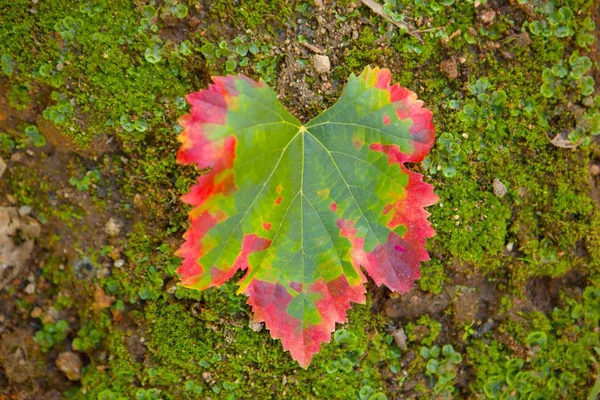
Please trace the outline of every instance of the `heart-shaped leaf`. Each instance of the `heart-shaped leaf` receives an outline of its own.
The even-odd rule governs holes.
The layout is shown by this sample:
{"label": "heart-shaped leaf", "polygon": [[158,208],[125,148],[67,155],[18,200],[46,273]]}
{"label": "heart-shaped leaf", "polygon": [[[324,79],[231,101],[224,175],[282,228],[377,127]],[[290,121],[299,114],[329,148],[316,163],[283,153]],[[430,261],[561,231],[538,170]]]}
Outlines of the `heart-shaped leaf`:
{"label": "heart-shaped leaf", "polygon": [[221,285],[241,269],[247,272],[239,284],[239,292],[247,294],[256,320],[265,322],[273,337],[282,339],[283,347],[305,368],[323,343],[329,341],[336,322],[343,322],[351,302],[365,302],[365,278],[361,266],[377,284],[398,292],[409,291],[418,277],[420,262],[430,258],[424,248],[425,239],[434,235],[423,207],[436,203],[438,198],[418,174],[407,169],[403,163],[421,161],[433,144],[434,134],[430,111],[424,108],[414,93],[397,85],[390,86],[390,70],[367,67],[359,77],[352,75],[340,99],[334,106],[304,125],[280,104],[275,93],[262,82],[256,82],[242,75],[213,78],[214,84],[187,97],[192,112],[179,120],[184,130],[178,139],[182,142],[177,159],[181,164],[195,164],[201,169],[210,168],[182,199],[194,207],[189,214],[191,226],[178,253],[183,259],[179,272],[183,286],[200,290]]}

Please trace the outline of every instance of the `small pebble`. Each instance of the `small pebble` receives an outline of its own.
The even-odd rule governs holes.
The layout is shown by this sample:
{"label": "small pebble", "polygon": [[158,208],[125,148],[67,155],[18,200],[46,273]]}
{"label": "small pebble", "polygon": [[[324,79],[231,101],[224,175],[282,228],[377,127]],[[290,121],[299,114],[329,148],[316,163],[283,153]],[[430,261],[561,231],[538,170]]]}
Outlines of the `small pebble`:
{"label": "small pebble", "polygon": [[258,322],[254,321],[250,320],[252,321],[249,321],[249,326],[252,331],[257,332],[261,331],[264,327],[264,325],[262,322]]}
{"label": "small pebble", "polygon": [[53,307],[49,307],[41,317],[43,324],[54,323],[62,318],[60,312]]}
{"label": "small pebble", "polygon": [[25,288],[24,290],[26,294],[31,294],[35,293],[36,287],[35,283],[29,283]]}
{"label": "small pebble", "polygon": [[99,280],[100,279],[104,278],[110,275],[110,269],[108,268],[102,268],[96,271],[96,276]]}
{"label": "small pebble", "polygon": [[15,152],[17,153],[13,153],[10,158],[10,161],[14,162],[18,162],[22,161],[23,157],[23,153],[21,152]]}
{"label": "small pebble", "polygon": [[55,363],[59,370],[65,374],[69,380],[74,381],[78,381],[81,377],[81,372],[82,362],[81,358],[78,353],[72,352],[66,352],[60,353]]}
{"label": "small pebble", "polygon": [[600,175],[600,166],[595,164],[592,164],[590,167],[590,174],[595,177],[596,176]]}
{"label": "small pebble", "polygon": [[407,336],[404,331],[403,328],[398,329],[392,333],[393,338],[396,344],[402,351],[406,351],[408,349],[407,342]]}
{"label": "small pebble", "polygon": [[125,265],[125,261],[121,259],[119,259],[115,261],[114,266],[118,268],[120,268],[124,266]]}
{"label": "small pebble", "polygon": [[42,315],[42,309],[39,307],[35,307],[32,311],[30,315],[33,318],[40,318]]}
{"label": "small pebble", "polygon": [[507,192],[507,188],[506,187],[500,180],[496,178],[493,182],[493,192],[496,196],[501,198],[501,197],[505,196]]}
{"label": "small pebble", "polygon": [[480,17],[483,23],[488,24],[494,21],[496,16],[496,12],[492,10],[487,10],[489,11],[482,12],[480,15]]}
{"label": "small pebble", "polygon": [[329,73],[331,66],[331,64],[328,56],[324,55],[314,55],[313,58],[313,65],[317,73],[321,74],[325,74]]}
{"label": "small pebble", "polygon": [[173,279],[171,279],[166,285],[166,292],[169,294],[173,294],[175,293],[177,289],[177,285],[175,280]]}
{"label": "small pebble", "polygon": [[104,230],[107,235],[113,237],[115,237],[119,235],[122,227],[122,223],[116,219],[114,218],[110,218],[108,222],[106,224]]}
{"label": "small pebble", "polygon": [[25,206],[21,206],[18,210],[19,215],[21,216],[25,216],[30,214],[32,210],[30,206],[24,205]]}

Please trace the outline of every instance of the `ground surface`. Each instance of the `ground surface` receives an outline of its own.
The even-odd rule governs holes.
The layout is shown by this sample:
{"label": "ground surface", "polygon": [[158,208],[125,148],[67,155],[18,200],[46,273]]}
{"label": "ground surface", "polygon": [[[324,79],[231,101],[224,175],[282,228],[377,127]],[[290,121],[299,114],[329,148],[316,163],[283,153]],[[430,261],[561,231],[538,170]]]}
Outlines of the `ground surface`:
{"label": "ground surface", "polygon": [[[235,398],[362,399],[405,398],[586,398],[600,390],[598,359],[600,304],[600,152],[593,136],[600,131],[598,80],[597,3],[590,0],[432,1],[387,1],[386,17],[409,24],[410,36],[358,1],[305,0],[201,1],[101,0],[75,1],[0,0],[0,371],[0,399],[130,399]],[[427,161],[415,167],[433,184],[442,201],[429,209],[437,236],[427,243],[433,260],[422,265],[422,278],[412,292],[399,296],[370,283],[368,304],[353,306],[348,319],[305,371],[263,330],[255,333],[249,325],[250,313],[243,297],[235,295],[235,282],[200,293],[174,286],[179,259],[173,256],[187,227],[186,207],[178,201],[198,172],[175,165],[177,118],[187,110],[183,95],[207,86],[210,76],[237,71],[268,82],[294,114],[305,121],[335,102],[349,74],[358,73],[368,64],[391,68],[395,81],[416,92],[433,112],[438,141]],[[331,61],[330,72],[316,73],[312,56],[323,51]]]}

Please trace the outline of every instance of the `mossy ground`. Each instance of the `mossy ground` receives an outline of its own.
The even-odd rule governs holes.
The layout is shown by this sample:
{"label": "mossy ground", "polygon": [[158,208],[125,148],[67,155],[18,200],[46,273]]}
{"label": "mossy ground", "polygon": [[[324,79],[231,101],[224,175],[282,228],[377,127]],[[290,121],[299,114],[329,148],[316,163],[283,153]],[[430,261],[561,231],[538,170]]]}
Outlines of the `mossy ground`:
{"label": "mossy ground", "polygon": [[[3,335],[21,328],[30,333],[52,331],[59,319],[70,322],[66,335],[50,334],[45,338],[46,354],[36,348],[29,361],[44,365],[47,371],[15,384],[0,370],[0,398],[42,398],[59,393],[68,398],[102,399],[259,398],[316,398],[369,399],[409,397],[502,398],[508,394],[532,398],[587,398],[598,372],[593,347],[599,346],[600,286],[600,225],[598,177],[590,175],[590,167],[598,164],[598,150],[591,137],[600,100],[570,75],[554,79],[552,97],[541,92],[544,70],[558,65],[574,71],[579,58],[598,49],[588,26],[597,5],[592,0],[387,2],[390,16],[399,15],[421,32],[422,41],[399,31],[358,2],[85,0],[0,1],[0,156],[10,162],[0,185],[0,205],[28,205],[44,229],[30,270],[0,294]],[[186,208],[178,201],[198,172],[175,165],[177,117],[187,111],[183,96],[207,85],[210,75],[238,72],[265,79],[294,113],[306,120],[336,101],[349,73],[358,73],[368,64],[391,68],[395,81],[415,91],[433,112],[438,140],[425,164],[413,167],[426,175],[442,201],[429,209],[437,236],[427,243],[433,261],[422,264],[422,278],[413,292],[399,297],[372,286],[368,304],[354,306],[345,325],[303,371],[264,330],[256,334],[249,327],[250,311],[232,283],[200,293],[173,287],[179,260],[173,254],[187,228]],[[59,352],[74,349],[84,356],[81,382],[68,382],[52,366]],[[325,50],[332,61],[331,75],[323,77],[312,71],[310,50],[299,43],[306,41]],[[577,129],[584,142],[575,149],[554,147],[549,140]],[[391,334],[402,326],[407,334],[406,348],[401,351]],[[110,217],[121,223],[117,235],[108,235],[104,228]],[[502,198],[492,192],[495,178],[507,188]],[[35,294],[23,293],[28,281],[37,284]],[[454,345],[436,356],[435,346]],[[596,63],[585,75],[599,77]],[[33,134],[29,126],[36,126],[43,141]],[[43,316],[30,316],[38,306]]]}

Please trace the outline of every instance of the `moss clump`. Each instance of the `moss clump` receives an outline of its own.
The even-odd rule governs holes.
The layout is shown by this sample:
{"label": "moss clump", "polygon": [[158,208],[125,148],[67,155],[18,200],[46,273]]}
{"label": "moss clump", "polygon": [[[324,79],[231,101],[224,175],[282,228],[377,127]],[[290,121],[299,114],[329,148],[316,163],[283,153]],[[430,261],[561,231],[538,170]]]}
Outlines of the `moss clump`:
{"label": "moss clump", "polygon": [[[554,147],[549,141],[558,133],[576,133],[589,140],[600,100],[589,93],[591,71],[577,75],[587,64],[593,0],[559,1],[531,6],[511,3],[500,9],[491,2],[387,2],[390,13],[420,26],[422,41],[388,26],[382,18],[348,0],[329,2],[321,9],[311,2],[267,1],[216,2],[158,1],[82,0],[68,2],[16,0],[0,6],[0,92],[5,93],[0,102],[0,155],[7,161],[16,153],[0,183],[0,194],[10,193],[13,203],[30,206],[46,233],[41,241],[37,298],[22,296],[18,284],[1,294],[0,301],[15,305],[15,315],[29,315],[37,305],[56,308],[74,321],[65,332],[34,322],[51,366],[53,352],[74,349],[87,355],[82,382],[65,393],[74,398],[105,399],[122,398],[383,398],[383,392],[395,396],[436,396],[441,389],[462,397],[541,393],[583,399],[591,385],[589,357],[597,343],[594,291],[600,269],[600,214],[592,197],[588,164],[595,155],[587,139],[575,150]],[[187,108],[184,95],[206,85],[211,74],[243,72],[268,79],[273,87],[287,84],[280,62],[284,56],[309,69],[311,53],[285,52],[306,34],[319,45],[319,17],[330,23],[353,25],[356,32],[327,49],[335,67],[328,80],[292,72],[292,76],[331,102],[351,72],[359,73],[368,63],[390,68],[397,82],[415,91],[432,111],[439,141],[419,169],[434,186],[442,201],[429,209],[437,236],[427,243],[433,260],[423,265],[420,289],[443,296],[446,286],[488,278],[502,300],[482,296],[487,321],[473,321],[466,337],[448,311],[414,321],[395,321],[375,312],[387,298],[384,291],[366,305],[357,305],[308,370],[301,370],[266,332],[253,333],[248,327],[251,311],[232,283],[202,293],[173,287],[179,260],[173,254],[187,225],[186,208],[177,201],[194,180],[197,170],[176,166],[178,118]],[[418,353],[422,344],[430,348],[451,343],[464,358],[445,387]],[[542,277],[563,288],[557,308],[540,309],[532,305],[520,315],[532,277]],[[400,322],[405,323],[409,349],[401,353],[389,332]],[[121,236],[107,238],[103,228],[109,216],[124,220]],[[96,287],[111,298],[111,305],[101,310],[94,308]],[[457,77],[440,70],[441,61],[455,61]],[[492,191],[495,178],[507,187],[502,198]],[[564,288],[565,277],[575,277],[577,287]],[[484,11],[497,11],[488,23],[482,21]],[[45,143],[36,138],[29,126],[35,126]],[[297,95],[286,90],[285,103]],[[459,375],[472,370],[476,377]]]}
{"label": "moss clump", "polygon": [[568,299],[562,308],[556,308],[549,316],[539,313],[526,316],[530,322],[530,329],[524,329],[520,323],[512,323],[505,328],[527,348],[527,355],[515,354],[505,346],[497,341],[479,340],[472,344],[469,350],[477,376],[476,390],[484,393],[490,398],[506,398],[510,395],[527,396],[536,396],[540,398],[555,397],[557,393],[566,398],[583,398],[587,396],[593,350],[600,342],[598,335],[589,329],[597,325],[600,315],[598,288],[590,286],[585,289],[581,299]]}

